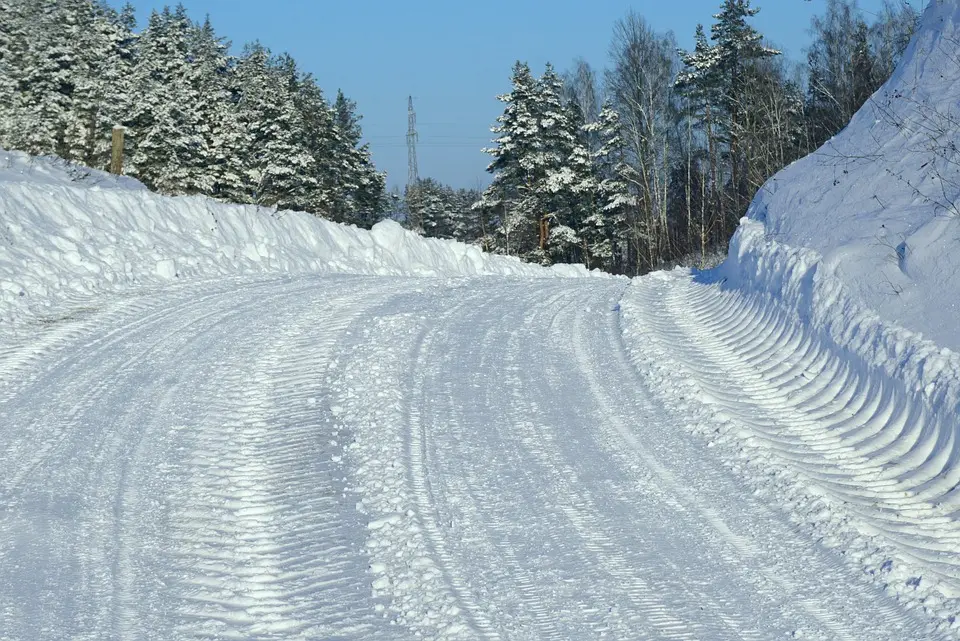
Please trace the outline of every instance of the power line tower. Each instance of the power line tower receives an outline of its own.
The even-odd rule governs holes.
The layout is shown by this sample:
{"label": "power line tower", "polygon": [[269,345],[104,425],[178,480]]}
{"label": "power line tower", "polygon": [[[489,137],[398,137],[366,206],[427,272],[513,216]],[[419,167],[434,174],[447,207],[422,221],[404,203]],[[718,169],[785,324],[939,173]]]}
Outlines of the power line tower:
{"label": "power line tower", "polygon": [[418,137],[416,130],[416,116],[413,105],[412,96],[408,96],[408,131],[407,135],[408,157],[408,187],[415,186],[418,181],[418,169],[416,151],[416,144]]}

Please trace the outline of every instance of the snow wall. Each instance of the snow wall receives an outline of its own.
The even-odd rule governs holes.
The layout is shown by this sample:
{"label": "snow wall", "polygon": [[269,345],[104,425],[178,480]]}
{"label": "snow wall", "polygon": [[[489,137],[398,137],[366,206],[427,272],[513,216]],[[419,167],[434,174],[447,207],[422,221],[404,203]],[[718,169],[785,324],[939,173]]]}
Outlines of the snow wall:
{"label": "snow wall", "polygon": [[391,221],[381,222],[368,231],[327,221],[306,213],[221,203],[205,197],[168,197],[149,192],[140,182],[77,166],[55,158],[37,158],[18,152],[0,152],[0,321],[7,322],[26,311],[36,312],[105,291],[155,286],[178,280],[252,274],[342,273],[376,275],[452,277],[491,275],[542,277],[605,276],[578,265],[560,265],[547,269],[514,258],[483,253],[479,248],[460,243],[420,237]]}
{"label": "snow wall", "polygon": [[786,305],[839,348],[857,354],[864,362],[900,379],[923,398],[935,415],[960,416],[960,70],[960,0],[932,0],[925,9],[920,27],[893,76],[854,117],[849,126],[814,153],[785,168],[763,185],[733,238],[726,261],[708,276],[726,286],[769,296]]}
{"label": "snow wall", "polygon": [[960,0],[932,0],[924,11],[921,25],[892,78],[862,108],[845,129],[816,152],[779,172],[760,190],[732,240],[726,260],[712,271],[676,270],[635,279],[622,301],[622,323],[634,364],[672,408],[763,492],[783,504],[799,525],[807,527],[912,606],[922,607],[960,639],[960,574],[956,557],[956,525],[960,507]]}

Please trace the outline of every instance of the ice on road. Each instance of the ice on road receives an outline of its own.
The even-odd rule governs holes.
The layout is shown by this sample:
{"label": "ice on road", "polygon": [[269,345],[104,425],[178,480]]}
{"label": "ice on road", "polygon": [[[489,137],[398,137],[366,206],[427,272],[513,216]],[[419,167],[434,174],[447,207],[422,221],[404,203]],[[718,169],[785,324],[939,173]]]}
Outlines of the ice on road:
{"label": "ice on road", "polygon": [[47,319],[0,351],[0,639],[502,639],[935,639],[926,619],[899,606],[838,553],[821,547],[778,510],[764,503],[645,389],[622,344],[618,302],[627,283],[616,280],[539,280],[495,277],[457,280],[331,276],[183,284]]}

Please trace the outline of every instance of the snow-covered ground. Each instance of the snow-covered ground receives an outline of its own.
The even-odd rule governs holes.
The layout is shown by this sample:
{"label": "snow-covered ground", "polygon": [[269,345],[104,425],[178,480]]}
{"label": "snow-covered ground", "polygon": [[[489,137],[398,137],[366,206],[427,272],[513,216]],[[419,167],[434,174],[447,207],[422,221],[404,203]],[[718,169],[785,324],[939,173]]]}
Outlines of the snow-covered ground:
{"label": "snow-covered ground", "polygon": [[[813,301],[814,306],[829,307],[835,297],[832,277],[842,282],[845,297],[877,313],[882,320],[894,323],[956,352],[960,350],[960,167],[960,6],[956,0],[932,0],[923,15],[921,27],[893,76],[854,117],[848,127],[817,151],[780,172],[762,188],[740,233],[739,262],[747,274],[758,274],[763,278],[792,269],[791,277],[819,281],[812,294],[826,300]],[[776,289],[781,284],[770,280],[759,287]],[[787,247],[763,242],[763,236]]]}
{"label": "snow-covered ground", "polygon": [[625,341],[645,384],[695,432],[702,433],[721,458],[762,495],[784,507],[798,525],[850,559],[908,606],[920,608],[955,630],[960,606],[960,269],[960,112],[957,107],[960,90],[960,2],[933,0],[924,14],[921,28],[892,79],[860,111],[847,128],[817,152],[782,171],[761,190],[733,240],[727,260],[719,268],[701,273],[681,270],[651,275],[633,282],[622,302]]}
{"label": "snow-covered ground", "polygon": [[381,222],[370,232],[328,222],[306,213],[224,204],[202,197],[169,198],[150,193],[137,181],[65,163],[55,158],[33,158],[24,153],[0,151],[0,322],[10,323],[27,315],[42,316],[48,308],[55,314],[82,301],[113,292],[165,285],[171,282],[249,274],[337,273],[449,277],[482,274],[521,275],[535,278],[587,275],[583,266],[562,265],[546,270],[506,257],[490,255],[463,244],[418,237],[390,221]]}
{"label": "snow-covered ground", "polygon": [[754,495],[645,391],[622,346],[617,307],[625,281],[491,277],[461,281],[332,275],[197,282],[113,301],[102,309],[38,328],[38,336],[56,335],[22,349],[30,358],[4,359],[0,397],[3,430],[0,469],[0,639],[500,638],[735,639],[937,639],[928,620],[902,608],[845,562]]}
{"label": "snow-covered ground", "polygon": [[960,321],[959,175],[947,150],[960,135],[948,128],[960,89],[958,2],[933,1],[900,70],[845,131],[818,153],[782,171],[759,195],[720,268],[706,272],[674,270],[627,281],[568,267],[546,270],[449,242],[423,240],[387,222],[366,233],[301,214],[150,194],[136,182],[12,152],[0,158],[0,640],[67,639],[783,639],[960,639]]}

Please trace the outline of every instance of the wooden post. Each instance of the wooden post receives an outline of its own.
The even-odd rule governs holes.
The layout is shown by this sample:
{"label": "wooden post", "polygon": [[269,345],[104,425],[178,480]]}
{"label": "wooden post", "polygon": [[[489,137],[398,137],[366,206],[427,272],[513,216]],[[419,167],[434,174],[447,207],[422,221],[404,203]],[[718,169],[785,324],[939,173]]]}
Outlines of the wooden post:
{"label": "wooden post", "polygon": [[119,125],[114,125],[112,133],[112,154],[110,172],[117,175],[122,175],[123,152],[125,128]]}

